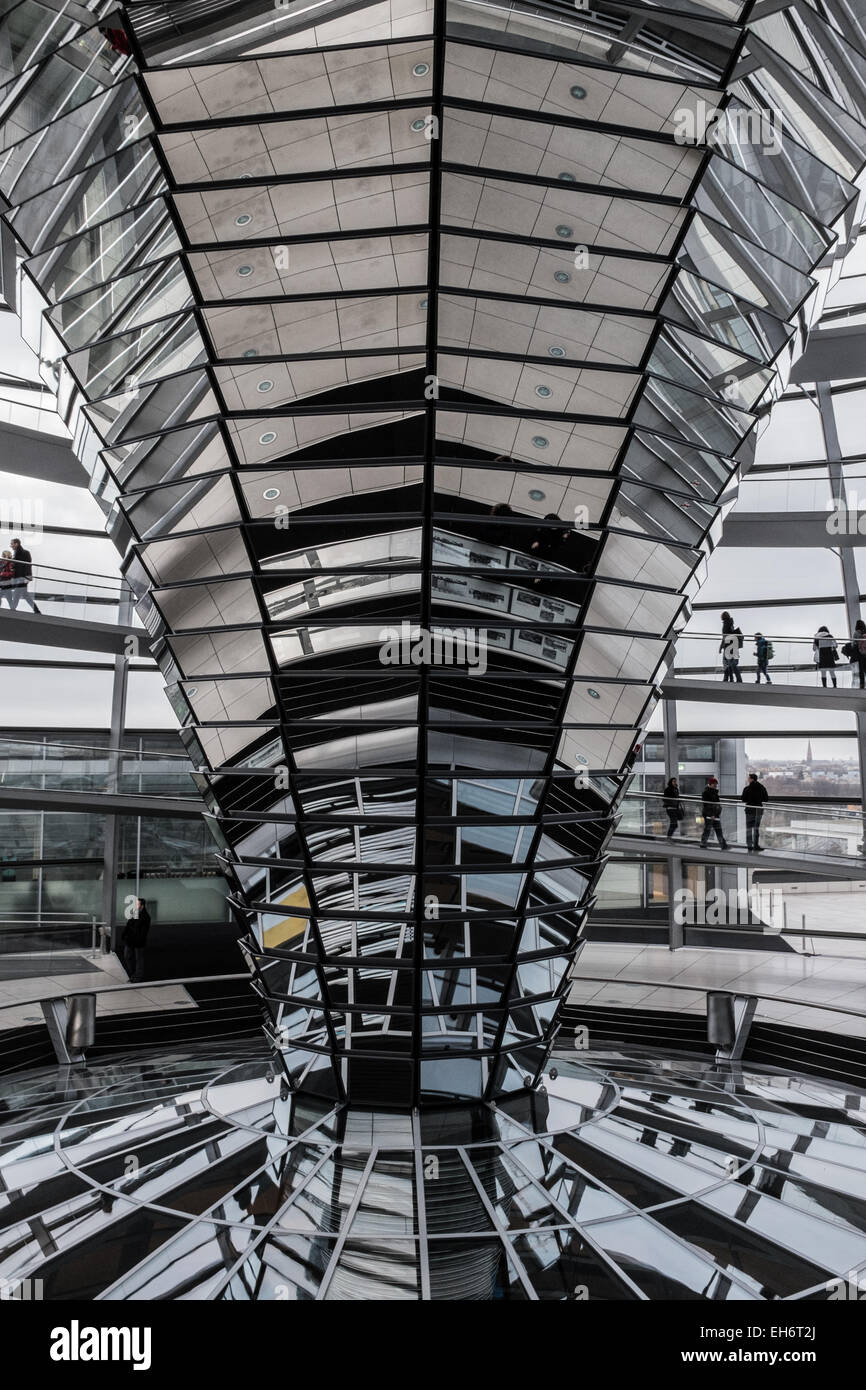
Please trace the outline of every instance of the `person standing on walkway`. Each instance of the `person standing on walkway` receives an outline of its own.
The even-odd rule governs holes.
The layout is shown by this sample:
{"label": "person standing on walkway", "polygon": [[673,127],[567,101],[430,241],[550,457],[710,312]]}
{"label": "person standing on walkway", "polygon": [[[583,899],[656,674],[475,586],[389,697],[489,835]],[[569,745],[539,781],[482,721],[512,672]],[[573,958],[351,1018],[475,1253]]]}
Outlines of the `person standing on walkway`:
{"label": "person standing on walkway", "polygon": [[667,838],[672,838],[684,816],[684,808],[681,801],[677,778],[671,778],[663,790],[663,805],[669,820],[669,827],[667,833]]}
{"label": "person standing on walkway", "polygon": [[130,980],[139,983],[144,977],[144,964],[146,943],[151,924],[151,918],[144,899],[137,898],[134,915],[127,920],[122,934],[122,948],[123,962]]}
{"label": "person standing on walkway", "polygon": [[753,772],[748,775],[747,783],[741,794],[741,799],[746,807],[746,830],[747,850],[761,853],[763,847],[758,843],[759,837],[759,829],[764,811],[764,807],[769,798],[766,788],[760,781],[757,774]]}
{"label": "person standing on walkway", "polygon": [[756,683],[760,683],[762,673],[768,685],[772,683],[768,673],[768,663],[772,658],[774,654],[773,644],[759,632],[755,633],[755,655],[757,659],[757,670]]}
{"label": "person standing on walkway", "polygon": [[859,679],[859,688],[863,690],[866,685],[866,624],[861,618],[855,625],[851,644],[853,648],[852,667],[854,676]]}
{"label": "person standing on walkway", "polygon": [[22,546],[20,539],[14,538],[11,542],[13,557],[12,561],[14,574],[13,585],[9,593],[10,607],[17,608],[19,601],[26,601],[35,614],[40,612],[28,590],[32,575],[32,554]]}
{"label": "person standing on walkway", "polygon": [[719,650],[723,657],[724,674],[722,679],[726,682],[737,682],[742,683],[742,677],[739,670],[739,656],[744,640],[740,627],[735,626],[732,616],[727,612],[722,612],[722,639],[720,643]]}
{"label": "person standing on walkway", "polygon": [[821,676],[822,687],[827,688],[827,675],[830,674],[833,688],[837,688],[837,679],[835,669],[838,658],[838,650],[836,641],[826,626],[821,626],[816,633],[813,642],[813,657]]}
{"label": "person standing on walkway", "polygon": [[702,848],[706,848],[711,831],[715,831],[721,849],[726,850],[728,846],[723,834],[721,826],[721,805],[717,779],[713,776],[709,776],[705,787],[702,793],[702,799],[704,826],[700,843]]}

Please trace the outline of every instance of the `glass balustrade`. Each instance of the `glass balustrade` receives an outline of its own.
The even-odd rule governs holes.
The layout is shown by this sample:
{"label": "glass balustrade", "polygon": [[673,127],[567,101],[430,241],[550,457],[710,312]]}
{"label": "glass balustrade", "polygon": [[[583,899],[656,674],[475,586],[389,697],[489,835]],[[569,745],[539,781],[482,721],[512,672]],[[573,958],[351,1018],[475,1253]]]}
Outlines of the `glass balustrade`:
{"label": "glass balustrade", "polygon": [[[792,855],[828,856],[834,858],[864,860],[864,817],[860,808],[846,808],[803,802],[771,802],[765,806],[760,828],[760,841],[764,849]],[[660,793],[630,792],[624,798],[621,817],[617,829],[618,834],[649,836],[664,840],[669,830],[669,818]],[[728,844],[746,848],[746,806],[737,799],[721,799],[721,830]],[[675,839],[699,840],[704,832],[703,804],[700,798],[682,795],[679,800],[685,814],[678,822]],[[719,847],[714,832],[709,847]]]}

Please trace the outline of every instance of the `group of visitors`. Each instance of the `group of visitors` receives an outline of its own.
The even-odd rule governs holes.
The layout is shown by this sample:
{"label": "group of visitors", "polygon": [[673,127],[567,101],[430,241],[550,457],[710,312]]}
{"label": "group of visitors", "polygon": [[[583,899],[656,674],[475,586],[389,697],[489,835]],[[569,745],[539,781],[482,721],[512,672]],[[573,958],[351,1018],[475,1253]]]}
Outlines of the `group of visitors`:
{"label": "group of visitors", "polygon": [[[841,648],[826,626],[820,626],[813,639],[812,658],[820,675],[822,686],[826,688],[829,680],[833,687],[837,687],[836,668],[841,659],[850,663],[853,677],[858,680],[860,689],[866,688],[866,623],[858,619],[850,639]],[[743,682],[739,668],[740,653],[746,639],[728,611],[722,613],[722,635],[719,648],[723,661],[723,682]],[[772,683],[768,667],[774,655],[773,643],[760,632],[755,632],[756,683],[760,683],[763,676],[767,684]]]}
{"label": "group of visitors", "polygon": [[[726,611],[722,615],[722,638],[719,649],[723,658],[723,681],[743,683],[739,668],[740,653],[745,641],[742,631],[735,623],[730,613]],[[754,634],[757,675],[755,683],[760,683],[762,675],[768,684],[772,683],[767,666],[774,656],[774,645],[760,631]]]}
{"label": "group of visitors", "polygon": [[28,590],[32,575],[32,556],[30,551],[24,548],[19,538],[11,540],[11,549],[4,549],[0,558],[0,605],[4,597],[11,608],[16,609],[21,601],[27,602],[35,614],[40,612]]}
{"label": "group of visitors", "polygon": [[[769,798],[766,788],[760,781],[757,772],[748,774],[748,780],[741,793],[740,799],[745,805],[747,850],[761,853],[764,847],[759,844],[759,831],[765,805]],[[701,847],[706,847],[711,833],[715,833],[721,849],[725,850],[729,847],[722,831],[721,816],[721,802],[717,777],[709,775],[701,797],[703,824]],[[669,820],[667,838],[672,838],[686,814],[682,801],[677,777],[669,780],[663,791],[663,805]]]}

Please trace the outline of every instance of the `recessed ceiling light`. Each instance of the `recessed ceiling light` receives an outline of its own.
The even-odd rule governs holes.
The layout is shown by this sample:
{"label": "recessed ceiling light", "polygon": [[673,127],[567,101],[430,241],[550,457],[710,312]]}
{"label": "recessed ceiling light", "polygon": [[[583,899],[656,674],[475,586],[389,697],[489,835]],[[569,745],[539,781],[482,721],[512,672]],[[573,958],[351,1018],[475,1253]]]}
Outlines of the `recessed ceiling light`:
{"label": "recessed ceiling light", "polygon": [[557,283],[569,283],[571,279],[571,275],[565,271],[559,270],[554,273],[554,278]]}
{"label": "recessed ceiling light", "polygon": [[430,70],[429,64],[425,63],[418,63],[413,68],[413,75],[421,77],[422,76],[426,76]]}
{"label": "recessed ceiling light", "polygon": [[575,759],[580,763],[584,765],[588,765],[588,760],[585,756],[578,754]]}
{"label": "recessed ceiling light", "polygon": [[534,392],[539,396],[545,398],[550,397],[552,393],[551,388],[545,385],[537,385]]}
{"label": "recessed ceiling light", "polygon": [[573,85],[570,89],[570,93],[573,98],[580,100],[585,98],[587,93],[584,87],[577,85]]}
{"label": "recessed ceiling light", "polygon": [[419,309],[426,310],[428,306],[428,299],[424,297],[419,303]]}
{"label": "recessed ceiling light", "polygon": [[265,445],[273,443],[277,437],[276,432],[272,431],[265,431],[259,438],[259,443]]}
{"label": "recessed ceiling light", "polygon": [[252,219],[251,215],[247,213],[243,213],[236,216],[235,222],[237,226],[244,226],[250,223]]}
{"label": "recessed ceiling light", "polygon": [[566,352],[565,348],[559,345],[550,345],[547,352],[553,357],[561,358],[566,356]]}
{"label": "recessed ceiling light", "polygon": [[269,487],[263,491],[262,497],[266,500],[274,500],[280,496],[280,489],[273,487]]}
{"label": "recessed ceiling light", "polygon": [[533,446],[540,449],[548,447],[549,441],[546,437],[538,435],[532,437]]}
{"label": "recessed ceiling light", "polygon": [[186,692],[187,696],[195,696],[197,693],[197,686],[190,686],[186,688]]}
{"label": "recessed ceiling light", "polygon": [[252,272],[252,267],[249,265],[242,265],[237,268],[237,275],[244,277],[250,275]]}
{"label": "recessed ceiling light", "polygon": [[559,224],[556,228],[556,235],[561,238],[566,239],[573,237],[573,228],[565,224]]}
{"label": "recessed ceiling light", "polygon": [[546,493],[540,489],[534,488],[535,489],[530,489],[528,494],[530,499],[534,501],[543,501],[546,497]]}
{"label": "recessed ceiling light", "polygon": [[564,171],[558,174],[558,180],[571,183],[577,182],[576,177],[572,172]]}
{"label": "recessed ceiling light", "polygon": [[266,379],[259,382],[256,388],[259,393],[266,393],[272,390],[274,383],[270,380]]}
{"label": "recessed ceiling light", "polygon": [[588,687],[587,692],[591,698],[593,698],[597,700],[600,699],[600,695],[598,691],[593,688]]}
{"label": "recessed ceiling light", "polygon": [[411,123],[411,129],[416,132],[419,132],[425,129],[425,119],[417,119]]}
{"label": "recessed ceiling light", "polygon": [[248,348],[243,353],[243,358],[256,358],[258,355],[258,350],[254,348]]}

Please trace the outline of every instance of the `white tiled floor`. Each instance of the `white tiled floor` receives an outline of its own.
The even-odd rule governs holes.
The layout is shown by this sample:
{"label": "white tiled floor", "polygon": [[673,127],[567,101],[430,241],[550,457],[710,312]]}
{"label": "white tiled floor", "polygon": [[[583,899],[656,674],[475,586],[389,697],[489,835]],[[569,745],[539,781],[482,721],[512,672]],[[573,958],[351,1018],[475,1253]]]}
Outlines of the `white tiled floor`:
{"label": "white tiled floor", "polygon": [[[665,1009],[704,1014],[706,989],[778,996],[780,1002],[768,1001],[760,1006],[757,1016],[855,1036],[866,1036],[866,961],[835,957],[727,949],[682,949],[671,953],[666,947],[588,942],[574,967],[569,1003]],[[860,1019],[807,1006],[831,1004],[864,1011]],[[605,977],[606,984],[590,980],[587,976]],[[664,989],[664,984],[675,984],[677,989]],[[692,991],[678,986],[695,986]],[[629,985],[629,981],[650,983]]]}

